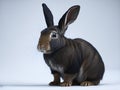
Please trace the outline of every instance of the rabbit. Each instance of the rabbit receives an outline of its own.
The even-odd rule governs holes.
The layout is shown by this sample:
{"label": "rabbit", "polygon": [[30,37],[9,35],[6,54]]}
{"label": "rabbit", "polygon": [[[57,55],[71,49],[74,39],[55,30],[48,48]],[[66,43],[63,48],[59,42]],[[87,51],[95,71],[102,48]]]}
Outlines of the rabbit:
{"label": "rabbit", "polygon": [[[38,51],[42,52],[45,62],[49,67],[54,78],[54,80],[48,84],[51,86],[70,86],[74,85],[87,86],[98,85],[102,79],[104,74],[105,68],[104,63],[100,55],[94,46],[85,40],[81,39],[82,38],[71,39],[64,36],[65,33],[69,25],[75,21],[78,15],[80,10],[80,6],[79,5],[75,5],[68,9],[59,21],[58,25],[54,25],[53,16],[50,10],[44,2],[42,5],[46,23],[47,24],[47,28],[44,29],[41,33],[38,43],[37,47]],[[63,82],[61,82],[61,77],[63,80]]]}

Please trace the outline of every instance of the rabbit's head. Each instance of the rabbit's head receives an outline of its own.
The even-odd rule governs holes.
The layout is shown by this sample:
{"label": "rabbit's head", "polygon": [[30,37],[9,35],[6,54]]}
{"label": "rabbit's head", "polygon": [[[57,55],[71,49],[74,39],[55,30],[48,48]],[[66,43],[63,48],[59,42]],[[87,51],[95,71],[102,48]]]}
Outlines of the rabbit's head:
{"label": "rabbit's head", "polygon": [[75,21],[78,15],[80,8],[80,6],[78,5],[73,6],[66,11],[66,12],[59,21],[58,25],[54,25],[53,16],[50,10],[46,5],[47,4],[42,4],[44,14],[46,23],[47,24],[47,28],[42,31],[41,34],[38,44],[37,48],[39,48],[37,49],[45,54],[49,54],[52,53],[57,50],[63,47],[64,47],[65,43],[65,39],[64,34],[67,29],[68,25]]}

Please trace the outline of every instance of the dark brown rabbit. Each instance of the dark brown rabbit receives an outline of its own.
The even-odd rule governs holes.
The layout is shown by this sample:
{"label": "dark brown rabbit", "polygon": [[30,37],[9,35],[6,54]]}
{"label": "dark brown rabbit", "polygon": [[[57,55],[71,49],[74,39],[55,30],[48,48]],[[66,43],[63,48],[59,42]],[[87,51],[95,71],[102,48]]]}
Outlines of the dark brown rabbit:
{"label": "dark brown rabbit", "polygon": [[[71,39],[67,38],[64,36],[65,32],[66,31],[69,24],[73,23],[76,19],[79,13],[80,7],[79,5],[71,6],[73,7],[69,8],[67,12],[63,15],[58,24],[59,25],[54,25],[53,18],[53,16],[51,12],[47,6],[45,5],[47,4],[42,4],[45,18],[47,24],[47,28],[42,31],[41,34],[37,47],[39,51],[43,52],[43,55],[46,63],[50,68],[52,75],[53,73],[54,79],[53,81],[48,84],[50,85],[54,85],[67,86],[76,85],[87,86],[94,85],[98,85],[103,76],[105,68],[104,69],[104,64],[100,55],[96,49],[88,42],[84,40],[79,38],[75,39]],[[63,82],[60,82],[60,78],[64,79],[63,80]]]}

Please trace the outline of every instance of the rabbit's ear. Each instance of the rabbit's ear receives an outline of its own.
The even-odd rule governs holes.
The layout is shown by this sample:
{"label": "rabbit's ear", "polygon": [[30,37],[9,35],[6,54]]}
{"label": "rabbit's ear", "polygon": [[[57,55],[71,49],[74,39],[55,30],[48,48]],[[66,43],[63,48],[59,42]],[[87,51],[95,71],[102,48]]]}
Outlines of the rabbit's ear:
{"label": "rabbit's ear", "polygon": [[42,5],[45,18],[45,20],[48,28],[49,27],[54,25],[53,19],[53,16],[50,10],[47,6],[47,5],[43,3]]}
{"label": "rabbit's ear", "polygon": [[72,6],[72,7],[67,10],[69,11],[65,11],[67,12],[63,15],[58,24],[58,28],[59,27],[61,31],[59,32],[62,34],[64,34],[69,24],[73,23],[76,19],[79,13],[80,7],[79,5],[74,5],[76,6]]}

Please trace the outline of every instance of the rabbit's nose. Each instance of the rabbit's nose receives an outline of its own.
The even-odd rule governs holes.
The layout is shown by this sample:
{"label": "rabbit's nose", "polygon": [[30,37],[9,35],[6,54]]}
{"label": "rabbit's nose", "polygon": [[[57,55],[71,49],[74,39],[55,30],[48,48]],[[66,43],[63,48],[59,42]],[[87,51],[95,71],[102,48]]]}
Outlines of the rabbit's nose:
{"label": "rabbit's nose", "polygon": [[42,51],[45,50],[45,46],[40,44],[39,43],[37,47],[38,51]]}
{"label": "rabbit's nose", "polygon": [[43,52],[45,52],[46,51],[44,47],[42,46],[43,47],[39,46],[37,47],[38,51]]}
{"label": "rabbit's nose", "polygon": [[42,50],[45,50],[45,45],[40,45],[40,49]]}
{"label": "rabbit's nose", "polygon": [[37,46],[38,51],[45,53],[49,51],[50,49],[50,47],[48,43],[44,44],[40,44],[42,43],[38,44],[38,48]]}
{"label": "rabbit's nose", "polygon": [[40,45],[40,51],[44,53],[47,51],[47,46],[45,45]]}

